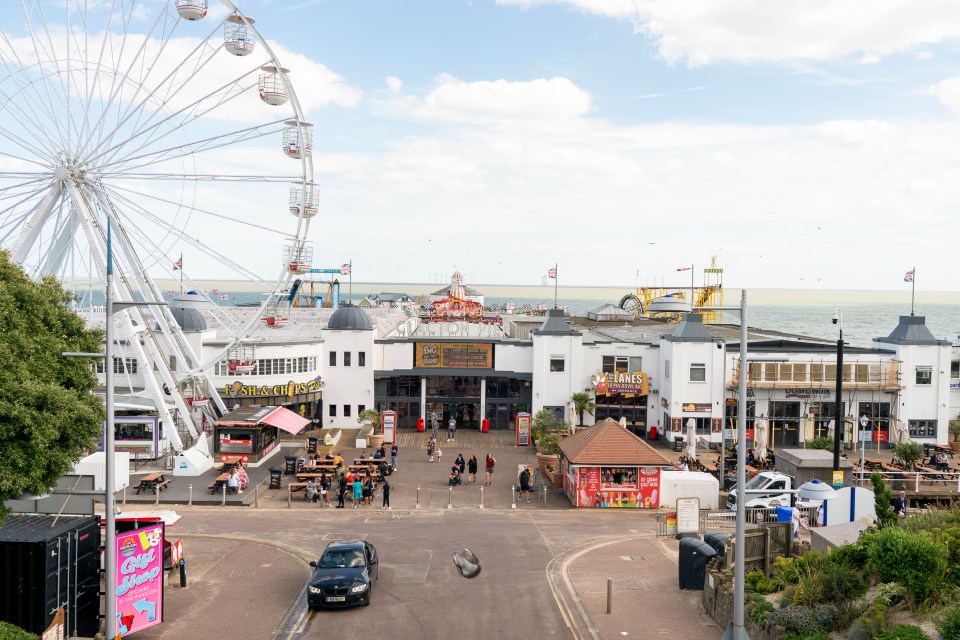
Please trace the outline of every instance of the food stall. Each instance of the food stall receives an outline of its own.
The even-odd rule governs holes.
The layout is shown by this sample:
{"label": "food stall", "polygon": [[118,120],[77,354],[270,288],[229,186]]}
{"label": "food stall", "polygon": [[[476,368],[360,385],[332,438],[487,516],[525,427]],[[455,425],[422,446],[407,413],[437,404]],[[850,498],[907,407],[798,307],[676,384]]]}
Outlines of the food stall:
{"label": "food stall", "polygon": [[562,439],[559,443],[561,468],[564,478],[564,488],[573,505],[579,507],[625,508],[644,508],[655,509],[660,506],[660,491],[661,469],[670,465],[668,460],[644,441],[612,419],[608,419],[579,431],[575,435]]}
{"label": "food stall", "polygon": [[230,411],[214,422],[214,459],[224,463],[231,456],[240,456],[243,464],[257,467],[278,451],[281,431],[293,434],[298,433],[312,421],[284,407],[271,406],[267,407],[243,407]]}

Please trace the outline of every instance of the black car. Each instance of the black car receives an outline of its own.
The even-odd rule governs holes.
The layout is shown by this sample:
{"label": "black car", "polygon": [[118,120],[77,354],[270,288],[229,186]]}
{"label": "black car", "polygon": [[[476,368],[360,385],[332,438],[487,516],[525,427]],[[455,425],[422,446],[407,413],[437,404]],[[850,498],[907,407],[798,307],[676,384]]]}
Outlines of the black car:
{"label": "black car", "polygon": [[327,546],[319,561],[309,563],[315,570],[308,583],[308,606],[313,607],[343,607],[355,605],[366,605],[370,603],[371,592],[378,575],[378,557],[375,547],[371,544],[360,540],[332,542]]}

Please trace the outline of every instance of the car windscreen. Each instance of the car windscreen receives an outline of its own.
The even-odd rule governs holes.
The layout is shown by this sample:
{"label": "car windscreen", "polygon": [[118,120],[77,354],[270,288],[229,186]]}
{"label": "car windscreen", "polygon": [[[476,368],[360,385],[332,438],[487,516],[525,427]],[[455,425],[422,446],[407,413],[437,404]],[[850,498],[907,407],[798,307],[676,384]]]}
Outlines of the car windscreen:
{"label": "car windscreen", "polygon": [[363,552],[361,550],[347,549],[341,549],[328,551],[323,555],[319,564],[320,568],[337,568],[362,567],[365,565]]}
{"label": "car windscreen", "polygon": [[758,475],[745,484],[746,489],[751,490],[761,489],[771,482],[771,479],[765,476]]}

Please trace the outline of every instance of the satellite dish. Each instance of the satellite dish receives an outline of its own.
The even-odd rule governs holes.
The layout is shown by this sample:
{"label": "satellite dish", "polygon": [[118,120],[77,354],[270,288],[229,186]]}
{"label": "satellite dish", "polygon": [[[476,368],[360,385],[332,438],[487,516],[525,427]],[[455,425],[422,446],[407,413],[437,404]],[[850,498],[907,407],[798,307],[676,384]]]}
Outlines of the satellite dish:
{"label": "satellite dish", "polygon": [[461,576],[470,579],[475,577],[480,574],[481,569],[478,558],[468,549],[464,549],[453,554],[455,564]]}

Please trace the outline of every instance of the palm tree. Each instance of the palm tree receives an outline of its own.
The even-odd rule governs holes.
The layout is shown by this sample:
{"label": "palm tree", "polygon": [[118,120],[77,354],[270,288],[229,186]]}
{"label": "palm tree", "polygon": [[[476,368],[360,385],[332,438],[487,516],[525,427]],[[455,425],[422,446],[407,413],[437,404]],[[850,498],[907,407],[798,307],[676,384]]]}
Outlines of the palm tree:
{"label": "palm tree", "polygon": [[579,426],[583,426],[583,418],[584,412],[591,413],[591,414],[595,411],[596,405],[589,393],[583,392],[578,392],[571,395],[571,400],[574,404],[574,407],[577,412],[579,419]]}

